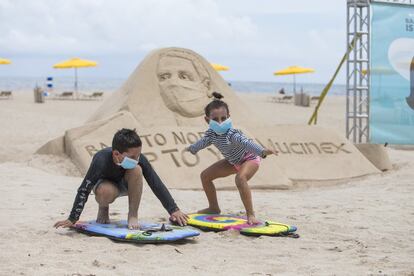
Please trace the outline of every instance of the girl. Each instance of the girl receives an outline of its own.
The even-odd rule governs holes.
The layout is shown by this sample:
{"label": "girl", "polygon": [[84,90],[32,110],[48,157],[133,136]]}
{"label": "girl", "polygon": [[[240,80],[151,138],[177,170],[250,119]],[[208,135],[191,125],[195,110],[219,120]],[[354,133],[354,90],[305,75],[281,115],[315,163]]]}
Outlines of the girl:
{"label": "girl", "polygon": [[251,192],[247,182],[252,178],[259,168],[261,158],[265,158],[268,154],[273,154],[277,155],[277,151],[266,149],[248,139],[241,131],[233,128],[228,105],[222,100],[223,96],[219,93],[213,91],[214,100],[205,107],[205,120],[209,124],[209,128],[201,139],[187,148],[192,154],[196,154],[200,150],[207,147],[212,144],[217,147],[225,158],[215,163],[203,171],[200,175],[203,187],[209,203],[209,207],[199,211],[199,213],[218,214],[221,212],[218,204],[215,186],[212,181],[218,178],[236,174],[235,182],[246,210],[247,220],[249,224],[256,224],[260,222],[255,218],[252,202]]}

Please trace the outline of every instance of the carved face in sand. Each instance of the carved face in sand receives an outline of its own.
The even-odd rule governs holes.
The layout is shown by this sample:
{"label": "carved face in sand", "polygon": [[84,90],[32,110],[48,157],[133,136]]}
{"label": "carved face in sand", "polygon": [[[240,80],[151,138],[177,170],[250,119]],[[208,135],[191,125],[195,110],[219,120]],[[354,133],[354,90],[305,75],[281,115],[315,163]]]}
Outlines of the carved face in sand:
{"label": "carved face in sand", "polygon": [[185,117],[198,117],[204,113],[204,107],[211,101],[210,84],[210,76],[199,60],[192,54],[181,51],[170,51],[161,56],[158,63],[157,71],[157,75],[159,82],[160,91],[163,101],[170,110],[179,114]]}

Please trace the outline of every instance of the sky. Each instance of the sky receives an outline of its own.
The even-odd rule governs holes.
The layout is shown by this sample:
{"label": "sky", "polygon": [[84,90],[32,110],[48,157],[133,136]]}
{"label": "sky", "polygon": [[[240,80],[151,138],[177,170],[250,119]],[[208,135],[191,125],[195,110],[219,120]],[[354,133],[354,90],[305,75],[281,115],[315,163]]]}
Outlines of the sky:
{"label": "sky", "polygon": [[[290,76],[276,77],[271,74],[276,70],[295,65],[314,68],[316,73],[299,76],[302,82],[327,83],[334,72],[346,48],[346,0],[340,0],[248,0],[119,0],[115,1],[95,0],[38,0],[34,1],[22,0],[0,0],[0,57],[11,59],[14,64],[0,67],[0,75],[16,77],[65,76],[74,75],[70,70],[59,70],[51,68],[53,64],[75,56],[98,61],[99,66],[95,68],[81,69],[83,76],[99,77],[126,78],[152,49],[175,46],[187,48],[195,51],[211,62],[230,66],[231,70],[221,74],[228,80],[251,81],[290,81]],[[337,83],[345,83],[344,69]]]}

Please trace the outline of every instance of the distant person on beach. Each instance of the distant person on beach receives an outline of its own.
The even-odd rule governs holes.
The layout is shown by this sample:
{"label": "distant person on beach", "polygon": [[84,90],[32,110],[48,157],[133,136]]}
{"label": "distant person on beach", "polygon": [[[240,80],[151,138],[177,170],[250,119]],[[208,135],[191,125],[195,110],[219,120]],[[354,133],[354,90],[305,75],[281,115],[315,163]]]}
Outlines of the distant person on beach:
{"label": "distant person on beach", "polygon": [[138,210],[142,193],[144,177],[151,189],[163,205],[170,215],[170,220],[180,225],[186,225],[187,219],[187,215],[180,211],[168,190],[154,170],[145,156],[141,153],[142,147],[142,143],[139,137],[135,130],[123,129],[115,133],[112,143],[112,146],[101,150],[94,155],[92,162],[86,175],[77,192],[71,213],[66,220],[56,222],[54,227],[69,227],[78,221],[90,193],[92,189],[99,206],[96,222],[105,224],[110,223],[109,216],[109,204],[113,202],[116,198],[127,195],[129,204],[128,221],[128,229],[139,229],[138,218]]}
{"label": "distant person on beach", "polygon": [[247,220],[249,224],[255,224],[260,223],[255,217],[250,189],[248,185],[247,181],[251,179],[258,170],[262,158],[266,158],[267,155],[272,154],[277,155],[278,152],[270,149],[266,149],[248,139],[240,130],[233,128],[228,105],[222,100],[223,96],[219,93],[213,91],[214,100],[209,103],[205,108],[205,121],[209,124],[209,128],[201,139],[187,148],[193,155],[212,144],[217,147],[225,158],[213,164],[201,173],[201,182],[209,203],[208,208],[198,211],[199,213],[218,214],[221,212],[218,202],[215,188],[213,180],[231,175],[236,174],[235,182],[246,210]]}
{"label": "distant person on beach", "polygon": [[285,91],[284,88],[281,88],[278,93],[280,95],[285,95]]}

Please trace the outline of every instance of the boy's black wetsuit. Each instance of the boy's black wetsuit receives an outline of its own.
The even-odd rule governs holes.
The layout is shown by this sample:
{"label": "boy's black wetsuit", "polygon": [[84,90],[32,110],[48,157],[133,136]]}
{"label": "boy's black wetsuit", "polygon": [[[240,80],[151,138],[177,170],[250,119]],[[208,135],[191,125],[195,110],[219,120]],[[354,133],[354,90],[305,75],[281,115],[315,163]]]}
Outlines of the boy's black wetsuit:
{"label": "boy's black wetsuit", "polygon": [[[84,179],[78,190],[69,219],[70,221],[74,222],[78,221],[82,211],[90,193],[95,185],[102,180],[108,180],[112,182],[116,185],[120,185],[123,180],[126,170],[114,163],[112,155],[112,148],[108,147],[97,152],[94,156],[92,162]],[[178,207],[164,184],[154,170],[145,156],[141,153],[138,164],[142,169],[143,175],[148,184],[153,192],[161,202],[164,207],[168,212],[170,214],[178,210]]]}

